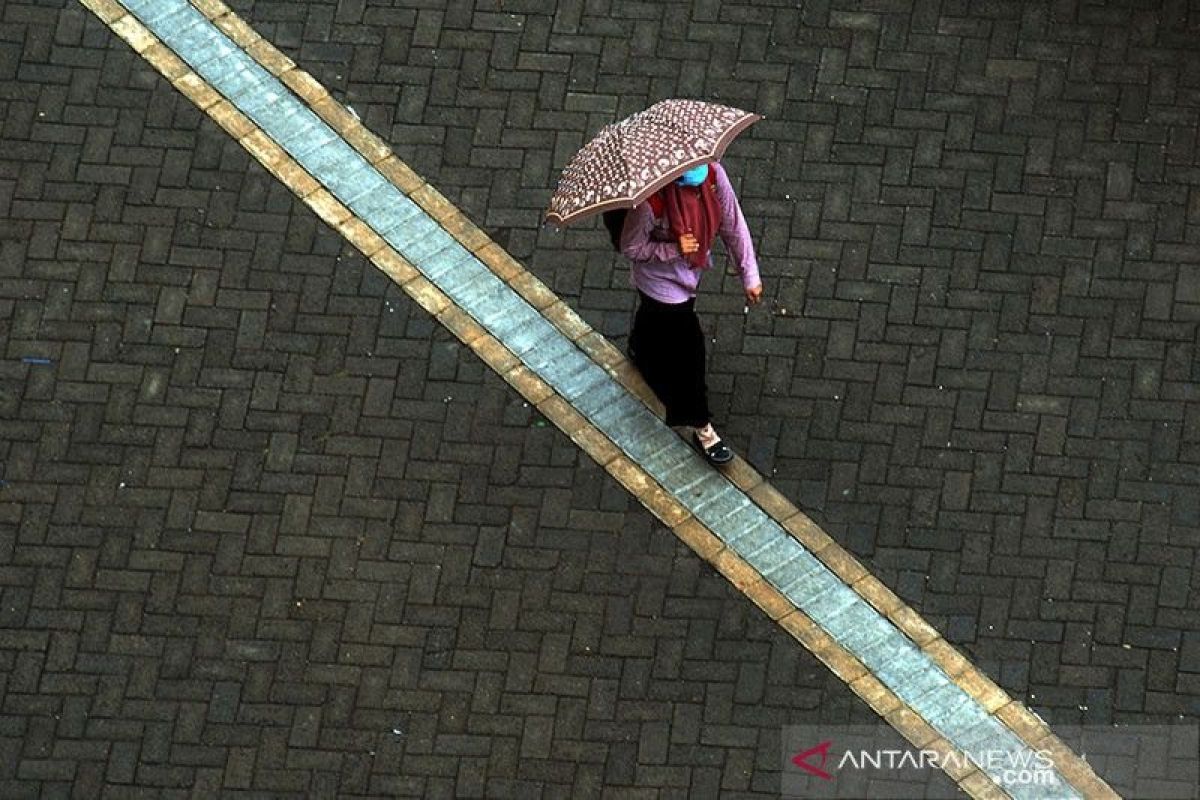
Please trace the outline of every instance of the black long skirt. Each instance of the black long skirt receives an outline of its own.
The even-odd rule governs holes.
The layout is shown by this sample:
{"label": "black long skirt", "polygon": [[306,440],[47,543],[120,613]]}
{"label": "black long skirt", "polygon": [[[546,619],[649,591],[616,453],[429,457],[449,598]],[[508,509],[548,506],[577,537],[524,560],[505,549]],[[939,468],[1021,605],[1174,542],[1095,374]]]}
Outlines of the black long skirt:
{"label": "black long skirt", "polygon": [[694,299],[678,304],[665,304],[639,292],[639,302],[630,336],[630,351],[633,361],[666,410],[667,425],[702,427],[710,421],[705,374],[705,343],[699,320],[694,310]]}

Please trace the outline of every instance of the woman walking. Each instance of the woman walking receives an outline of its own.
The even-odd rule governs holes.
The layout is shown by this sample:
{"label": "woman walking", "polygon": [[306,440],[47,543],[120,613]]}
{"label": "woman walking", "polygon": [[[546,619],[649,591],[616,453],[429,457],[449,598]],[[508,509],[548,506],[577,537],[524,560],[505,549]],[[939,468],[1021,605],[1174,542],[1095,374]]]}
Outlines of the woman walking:
{"label": "woman walking", "polygon": [[640,294],[630,337],[630,356],[666,410],[667,425],[692,429],[692,442],[712,465],[728,464],[734,455],[713,427],[707,397],[704,336],[693,305],[702,273],[712,265],[711,246],[718,234],[741,276],[747,304],[756,304],[761,300],[762,288],[754,249],[740,205],[724,169],[716,161],[694,167],[627,213],[620,235],[620,250],[631,263],[631,281]]}

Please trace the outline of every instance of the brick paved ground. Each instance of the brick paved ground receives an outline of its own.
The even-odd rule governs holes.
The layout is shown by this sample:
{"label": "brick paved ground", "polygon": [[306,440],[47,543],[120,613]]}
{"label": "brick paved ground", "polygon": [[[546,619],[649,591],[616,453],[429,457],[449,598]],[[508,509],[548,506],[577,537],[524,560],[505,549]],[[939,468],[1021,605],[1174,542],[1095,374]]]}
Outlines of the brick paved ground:
{"label": "brick paved ground", "polygon": [[[237,791],[498,796],[775,792],[780,725],[873,719],[835,679],[661,529],[612,482],[363,262],[81,8],[9,1],[0,5],[0,580],[0,795]],[[887,5],[590,4],[454,3],[447,10],[376,1],[232,4],[350,104],[414,166],[609,335],[623,334],[632,304],[624,277],[595,227],[561,233],[537,225],[556,167],[598,125],[667,94],[705,95],[767,113],[728,159],[759,241],[770,308],[747,317],[711,275],[702,307],[715,339],[712,385],[727,432],[775,481],[1004,686],[1054,722],[1162,721],[1200,713],[1198,538],[1200,243],[1195,194],[1200,20],[1179,6],[924,3],[900,14]]]}

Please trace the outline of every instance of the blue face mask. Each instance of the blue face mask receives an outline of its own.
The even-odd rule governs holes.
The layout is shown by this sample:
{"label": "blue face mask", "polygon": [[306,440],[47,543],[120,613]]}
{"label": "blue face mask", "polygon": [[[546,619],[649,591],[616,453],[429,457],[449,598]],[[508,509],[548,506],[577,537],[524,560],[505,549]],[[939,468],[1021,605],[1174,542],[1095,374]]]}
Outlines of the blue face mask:
{"label": "blue face mask", "polygon": [[701,185],[707,177],[709,169],[708,164],[701,164],[683,173],[676,181],[679,185],[692,187]]}

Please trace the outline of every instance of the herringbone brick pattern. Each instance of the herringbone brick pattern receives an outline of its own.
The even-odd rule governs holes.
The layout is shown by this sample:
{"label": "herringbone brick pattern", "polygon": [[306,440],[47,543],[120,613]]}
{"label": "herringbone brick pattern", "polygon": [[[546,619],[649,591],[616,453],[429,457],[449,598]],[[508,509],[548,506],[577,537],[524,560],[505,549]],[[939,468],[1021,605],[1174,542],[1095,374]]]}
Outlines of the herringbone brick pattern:
{"label": "herringbone brick pattern", "polygon": [[[0,666],[0,795],[123,795],[704,796],[778,792],[776,739],[784,723],[871,721],[866,707],[685,549],[309,213],[80,7],[9,0],[0,6]],[[277,2],[231,5],[340,95],[406,160],[618,343],[633,304],[624,274],[597,227],[557,232],[538,223],[556,168],[599,125],[666,95],[709,96],[767,114],[727,158],[759,245],[769,305],[744,316],[733,282],[710,275],[700,304],[713,339],[711,383],[725,432],[771,479],[1011,692],[1054,722],[1163,721],[1200,712],[1198,534],[1200,250],[1195,201],[1200,19],[1183,5],[1031,3],[793,4]]]}
{"label": "herringbone brick pattern", "polygon": [[999,681],[1058,723],[1162,720],[1200,713],[1200,505],[1194,488],[1200,480],[1200,240],[1195,193],[1200,94],[1200,15],[1183,5],[936,2],[915,5],[720,3],[506,5],[500,10],[458,2],[439,12],[404,3],[294,4],[256,0],[239,10],[285,44],[423,173],[608,335],[622,342],[633,302],[625,273],[597,224],[561,232],[538,224],[558,167],[598,126],[665,96],[702,96],[757,110],[768,117],[735,143],[728,156],[763,262],[769,308],[745,314],[735,280],[710,275],[700,301],[712,339],[711,386],[727,433],[760,469]]}
{"label": "herringbone brick pattern", "polygon": [[0,796],[196,796],[687,796],[777,792],[780,728],[794,720],[871,721],[871,711],[631,500],[621,488],[362,259],[84,11],[8,5],[3,30],[15,59],[4,87],[3,203],[1,486]]}

